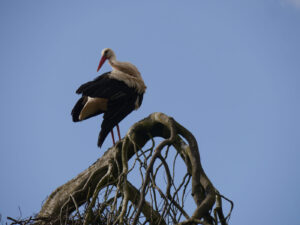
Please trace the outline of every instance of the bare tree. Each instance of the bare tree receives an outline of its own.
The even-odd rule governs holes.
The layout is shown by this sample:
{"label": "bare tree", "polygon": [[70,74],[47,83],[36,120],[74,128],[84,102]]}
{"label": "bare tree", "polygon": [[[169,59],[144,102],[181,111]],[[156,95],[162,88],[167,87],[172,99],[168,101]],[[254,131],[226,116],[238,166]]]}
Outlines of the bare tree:
{"label": "bare tree", "polygon": [[[202,167],[197,143],[193,135],[186,129],[172,118],[162,113],[154,113],[132,126],[125,137],[114,146],[106,151],[104,155],[87,169],[65,184],[59,187],[48,197],[37,216],[23,221],[13,221],[14,224],[26,224],[30,222],[37,224],[131,224],[162,224],[197,224],[214,225],[219,223],[226,225],[234,204],[220,194],[206,175]],[[190,211],[185,202],[191,188],[191,195],[195,203],[195,211]],[[222,197],[230,202],[231,208],[227,217],[223,215]],[[186,171],[178,171],[180,162],[186,167]],[[159,138],[160,143],[155,145]]]}

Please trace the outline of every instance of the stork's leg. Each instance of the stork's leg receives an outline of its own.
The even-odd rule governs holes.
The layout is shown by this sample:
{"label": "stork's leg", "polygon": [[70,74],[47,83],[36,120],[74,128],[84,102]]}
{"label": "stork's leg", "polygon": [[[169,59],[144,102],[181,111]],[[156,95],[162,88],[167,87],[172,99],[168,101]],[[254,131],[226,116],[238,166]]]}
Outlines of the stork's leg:
{"label": "stork's leg", "polygon": [[119,125],[117,123],[117,130],[119,138],[119,140],[121,140],[120,129],[119,130]]}
{"label": "stork's leg", "polygon": [[113,143],[114,146],[115,144],[115,142],[113,129],[112,128],[111,132]]}

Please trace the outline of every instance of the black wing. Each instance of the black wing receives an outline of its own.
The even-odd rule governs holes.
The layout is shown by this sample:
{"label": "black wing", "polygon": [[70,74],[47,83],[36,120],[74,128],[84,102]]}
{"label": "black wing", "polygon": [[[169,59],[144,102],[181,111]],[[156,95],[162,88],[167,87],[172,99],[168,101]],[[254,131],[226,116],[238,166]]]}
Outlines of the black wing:
{"label": "black wing", "polygon": [[[79,118],[80,114],[86,103],[87,99],[87,97],[86,96],[82,96],[77,102],[74,106],[71,112],[73,122],[78,122],[83,120],[81,120],[79,120]],[[83,121],[84,119],[85,120],[98,115],[103,113],[105,111],[99,110],[89,115],[84,117]]]}
{"label": "black wing", "polygon": [[80,86],[76,92],[76,93],[81,94],[84,96],[107,98],[108,100],[108,106],[107,111],[104,112],[103,121],[101,125],[101,130],[99,134],[98,142],[98,146],[101,147],[105,139],[110,131],[129,114],[135,109],[135,104],[138,98],[138,104],[140,105],[143,99],[143,95],[136,92],[135,88],[129,87],[123,82],[109,77],[109,72],[98,77],[94,80],[86,83]]}
{"label": "black wing", "polygon": [[117,80],[109,77],[109,72],[108,72],[98,77],[94,80],[86,83],[80,86],[76,92],[77,94],[81,94],[85,96],[93,97],[97,97],[110,99],[112,95],[113,96],[120,95],[122,96],[125,93],[130,93],[135,89],[129,87],[122,81]]}
{"label": "black wing", "polygon": [[105,113],[104,112],[103,121],[101,125],[101,130],[99,134],[98,141],[98,146],[101,147],[105,139],[111,130],[129,114],[135,109],[135,103],[137,96],[136,92],[132,95],[125,95],[121,96],[119,95],[115,95],[116,99],[111,99],[108,104],[108,109]]}
{"label": "black wing", "polygon": [[102,79],[103,80],[108,79],[108,77],[110,73],[111,72],[107,72],[99,76],[92,81],[90,81],[81,85],[76,91],[77,94],[80,94],[84,92],[82,91],[89,89],[97,83],[99,82],[100,84]]}
{"label": "black wing", "polygon": [[81,111],[84,106],[84,99],[85,97],[84,96],[80,98],[74,106],[71,112],[72,118],[74,123],[75,122],[79,122],[80,120],[79,121],[79,116]]}

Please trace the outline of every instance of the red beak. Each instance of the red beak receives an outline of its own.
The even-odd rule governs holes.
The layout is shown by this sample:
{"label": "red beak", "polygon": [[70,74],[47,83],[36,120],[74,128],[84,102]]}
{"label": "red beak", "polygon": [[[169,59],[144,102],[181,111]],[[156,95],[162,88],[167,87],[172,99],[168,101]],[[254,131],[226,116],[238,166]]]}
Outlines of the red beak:
{"label": "red beak", "polygon": [[97,69],[97,73],[98,72],[106,60],[107,58],[103,56],[102,55],[101,61],[100,59],[99,65]]}

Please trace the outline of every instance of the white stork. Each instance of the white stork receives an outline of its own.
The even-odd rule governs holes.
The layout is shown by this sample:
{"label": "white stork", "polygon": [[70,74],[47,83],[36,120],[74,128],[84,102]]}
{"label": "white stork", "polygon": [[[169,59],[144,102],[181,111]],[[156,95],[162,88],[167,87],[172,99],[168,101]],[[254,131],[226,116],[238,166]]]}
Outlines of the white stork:
{"label": "white stork", "polygon": [[146,87],[139,71],[134,65],[128,62],[118,62],[112,49],[107,48],[102,50],[102,56],[97,71],[98,72],[107,59],[113,70],[103,74],[91,81],[83,84],[77,89],[76,94],[82,94],[82,96],[75,105],[71,113],[74,122],[81,121],[100,114],[104,113],[101,129],[98,139],[98,146],[101,147],[109,132],[112,134],[113,144],[115,144],[113,130],[114,126],[117,126],[118,135],[120,141],[120,132],[118,124],[122,120],[130,113],[134,110],[136,110],[141,106]]}

